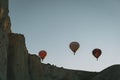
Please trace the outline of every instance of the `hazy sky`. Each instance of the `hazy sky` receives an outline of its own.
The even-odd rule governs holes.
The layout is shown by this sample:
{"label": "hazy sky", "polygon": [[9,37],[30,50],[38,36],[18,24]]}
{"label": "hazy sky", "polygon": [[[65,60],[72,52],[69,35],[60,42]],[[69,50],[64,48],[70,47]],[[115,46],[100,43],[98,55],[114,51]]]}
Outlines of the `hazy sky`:
{"label": "hazy sky", "polygon": [[[48,54],[46,58],[44,59],[43,63],[48,63],[53,64],[59,67],[64,67],[64,68],[81,70],[94,71],[100,71],[109,66],[115,64],[120,64],[120,1],[118,0],[10,0],[9,3],[9,7],[12,26],[12,31],[15,33],[19,33],[24,35],[25,37],[27,49],[28,49],[29,53],[38,55],[39,50],[46,50]],[[73,53],[69,48],[69,43],[73,41],[76,41],[80,43],[80,47],[78,51],[77,50],[76,55],[73,55]],[[92,54],[92,50],[95,48],[99,48],[102,50],[102,54],[99,59],[97,62],[96,59]]]}

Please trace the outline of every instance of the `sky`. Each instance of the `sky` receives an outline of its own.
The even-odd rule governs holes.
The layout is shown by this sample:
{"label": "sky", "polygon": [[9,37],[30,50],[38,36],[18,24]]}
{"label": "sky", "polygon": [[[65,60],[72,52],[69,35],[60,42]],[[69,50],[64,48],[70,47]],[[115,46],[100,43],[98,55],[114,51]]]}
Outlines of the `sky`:
{"label": "sky", "polygon": [[[11,25],[12,32],[17,33],[23,34],[25,37],[25,41],[27,49],[30,54],[34,54],[38,55],[38,52],[42,50],[46,50],[47,51],[47,55],[43,62],[41,62],[46,64],[49,63],[52,65],[56,65],[58,67],[63,67],[69,69],[77,70],[94,71],[100,71],[108,67],[109,66],[116,64],[120,64],[120,11],[120,1],[118,0],[10,0],[9,3],[9,14],[11,18],[12,27]],[[70,51],[69,44],[73,41],[79,42],[80,46],[80,47],[77,51],[75,56],[71,50]],[[99,48],[103,51],[97,62],[96,58],[92,55],[92,50],[95,48]]]}

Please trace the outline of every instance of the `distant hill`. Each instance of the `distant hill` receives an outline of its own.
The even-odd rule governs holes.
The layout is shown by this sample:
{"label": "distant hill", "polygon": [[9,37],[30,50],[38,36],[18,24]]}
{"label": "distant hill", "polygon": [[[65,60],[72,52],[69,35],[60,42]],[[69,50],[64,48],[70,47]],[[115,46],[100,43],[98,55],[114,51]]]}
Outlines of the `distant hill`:
{"label": "distant hill", "polygon": [[115,64],[117,65],[113,65],[107,68],[100,72],[94,77],[90,80],[120,80],[120,64]]}

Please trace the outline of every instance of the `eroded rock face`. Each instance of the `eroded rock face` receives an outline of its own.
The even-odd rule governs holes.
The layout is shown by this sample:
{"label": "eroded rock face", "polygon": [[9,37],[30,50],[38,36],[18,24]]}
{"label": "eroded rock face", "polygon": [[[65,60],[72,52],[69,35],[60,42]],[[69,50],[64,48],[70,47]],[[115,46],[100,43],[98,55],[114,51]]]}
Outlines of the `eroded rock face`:
{"label": "eroded rock face", "polygon": [[0,0],[0,23],[1,23],[3,19],[7,16],[8,16],[8,11],[9,13],[8,8],[8,0]]}
{"label": "eroded rock face", "polygon": [[3,26],[4,28],[3,23],[3,21],[6,16],[8,16],[8,0],[0,0],[0,80],[7,80],[7,54],[8,44],[8,40],[7,33],[3,31]]}
{"label": "eroded rock face", "polygon": [[8,41],[7,34],[0,30],[0,80],[6,80],[7,78],[7,53],[8,45]]}
{"label": "eroded rock face", "polygon": [[8,16],[6,16],[3,21],[2,25],[3,27],[3,31],[7,33],[11,33],[11,24],[10,17]]}
{"label": "eroded rock face", "polygon": [[42,68],[41,64],[40,59],[37,55],[29,55],[28,63],[29,67],[27,68],[29,68],[29,72],[31,80],[43,80],[41,79],[43,74],[42,75],[43,71],[42,73]]}
{"label": "eroded rock face", "polygon": [[8,63],[7,70],[7,74],[8,80],[29,80],[29,75],[28,71],[29,73],[28,68],[28,52],[25,45],[25,39],[23,35],[19,34],[10,33],[8,36],[9,37],[8,52],[7,59],[8,57],[7,61]]}
{"label": "eroded rock face", "polygon": [[11,23],[10,18],[8,12],[9,14],[8,5],[8,0],[0,0],[0,30],[1,28],[4,32],[9,33],[11,32]]}

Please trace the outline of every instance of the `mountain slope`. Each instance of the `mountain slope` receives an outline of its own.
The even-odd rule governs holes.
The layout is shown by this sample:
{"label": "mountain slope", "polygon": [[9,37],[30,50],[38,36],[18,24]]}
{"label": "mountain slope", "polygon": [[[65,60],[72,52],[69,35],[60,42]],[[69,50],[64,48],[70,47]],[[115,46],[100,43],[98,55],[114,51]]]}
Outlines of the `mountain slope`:
{"label": "mountain slope", "polygon": [[90,80],[120,80],[120,65],[118,64],[114,65],[113,65],[109,67],[98,73],[98,75],[97,75],[93,78]]}

